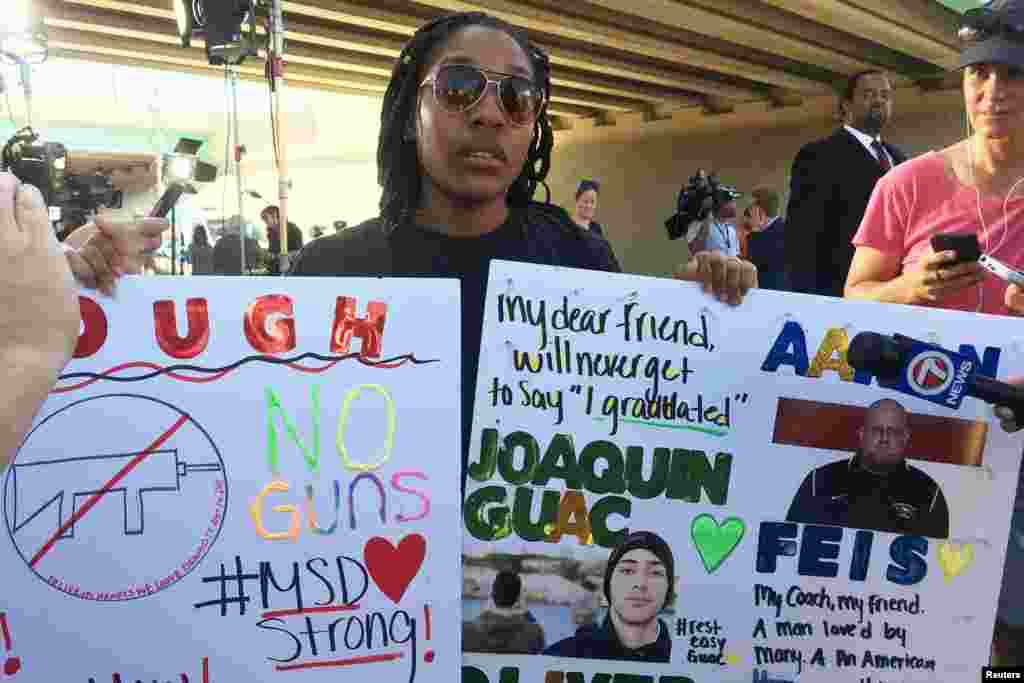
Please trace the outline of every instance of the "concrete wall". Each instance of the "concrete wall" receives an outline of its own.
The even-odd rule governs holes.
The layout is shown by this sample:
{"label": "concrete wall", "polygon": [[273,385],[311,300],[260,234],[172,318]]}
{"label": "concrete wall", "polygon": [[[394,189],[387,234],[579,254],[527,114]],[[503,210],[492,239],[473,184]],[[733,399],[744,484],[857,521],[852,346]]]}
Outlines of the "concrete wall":
{"label": "concrete wall", "polygon": [[[648,138],[630,134],[627,126],[581,129],[559,134],[549,179],[553,201],[572,211],[576,184],[581,177],[598,178],[602,185],[598,216],[625,271],[653,275],[668,275],[686,254],[684,244],[669,241],[662,223],[674,210],[679,189],[698,167],[717,171],[722,181],[746,191],[761,183],[771,184],[788,194],[788,180],[791,161],[800,147],[808,141],[828,135],[834,127],[829,115],[830,107],[821,107],[813,120],[779,126],[738,126],[735,117],[705,117],[703,129],[693,133],[668,129]],[[948,145],[963,137],[962,101],[957,90],[925,96],[911,89],[900,93],[893,121],[883,136],[904,149],[911,156]],[[713,130],[714,118],[721,118],[724,130]],[[772,121],[773,112],[763,112],[763,121]]]}

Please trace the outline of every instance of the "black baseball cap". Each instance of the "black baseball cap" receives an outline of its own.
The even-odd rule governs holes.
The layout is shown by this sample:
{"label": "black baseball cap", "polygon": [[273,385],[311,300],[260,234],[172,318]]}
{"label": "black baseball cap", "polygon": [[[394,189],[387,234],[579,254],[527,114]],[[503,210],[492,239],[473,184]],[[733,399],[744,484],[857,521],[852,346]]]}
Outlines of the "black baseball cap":
{"label": "black baseball cap", "polygon": [[1024,0],[993,0],[984,6],[966,11],[963,17],[963,27],[960,32],[961,39],[967,43],[960,56],[958,70],[977,64],[992,63],[1024,68]]}

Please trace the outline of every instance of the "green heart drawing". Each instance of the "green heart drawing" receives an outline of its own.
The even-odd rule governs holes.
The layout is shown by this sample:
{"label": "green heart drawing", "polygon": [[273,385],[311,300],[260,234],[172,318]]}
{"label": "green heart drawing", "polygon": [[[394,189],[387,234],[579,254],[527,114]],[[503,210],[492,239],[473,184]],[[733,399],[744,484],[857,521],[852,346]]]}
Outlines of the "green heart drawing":
{"label": "green heart drawing", "polygon": [[717,570],[738,546],[745,532],[745,524],[742,519],[735,517],[729,517],[720,524],[710,514],[701,514],[694,518],[691,524],[691,536],[707,572],[712,573]]}

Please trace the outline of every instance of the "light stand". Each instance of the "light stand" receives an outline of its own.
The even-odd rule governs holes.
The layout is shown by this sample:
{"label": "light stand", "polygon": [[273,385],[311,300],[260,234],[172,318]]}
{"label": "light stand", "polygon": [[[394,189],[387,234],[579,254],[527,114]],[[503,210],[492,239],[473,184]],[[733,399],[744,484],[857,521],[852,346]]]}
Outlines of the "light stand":
{"label": "light stand", "polygon": [[27,120],[26,125],[30,127],[33,125],[33,113],[32,100],[33,92],[31,82],[32,70],[32,66],[26,62],[19,62],[19,67],[20,85],[21,83],[25,96],[26,118]]}
{"label": "light stand", "polygon": [[244,211],[244,195],[242,175],[242,159],[246,148],[240,143],[239,130],[238,95],[238,70],[236,66],[228,66],[227,69],[231,86],[232,100],[232,108],[231,123],[235,143],[236,183],[239,223],[240,257],[240,275],[244,275],[246,271],[246,243]]}
{"label": "light stand", "polygon": [[48,38],[44,22],[39,12],[28,7],[28,3],[23,0],[19,2],[4,1],[4,15],[0,19],[0,62],[18,66],[20,81],[25,93],[27,124],[31,128],[33,118],[31,72],[32,66],[43,63],[48,58]]}
{"label": "light stand", "polygon": [[170,214],[171,216],[170,224],[171,230],[171,275],[176,275],[177,253],[176,224],[176,208],[172,207]]}
{"label": "light stand", "polygon": [[[193,36],[202,35],[206,44],[207,60],[212,65],[225,65],[226,74],[231,86],[231,112],[229,124],[235,139],[236,185],[239,225],[240,257],[240,274],[246,274],[246,239],[242,177],[242,161],[246,150],[239,140],[238,90],[239,67],[246,57],[258,55],[256,43],[256,0],[173,0],[179,34],[183,47],[188,47]],[[243,30],[242,26],[248,19],[248,31]]]}
{"label": "light stand", "polygon": [[283,110],[282,105],[282,96],[285,85],[284,72],[284,26],[282,0],[271,0],[270,25],[270,49],[268,60],[273,91],[274,106],[277,113],[273,123],[279,157],[278,162],[279,222],[281,234],[280,245],[280,272],[283,277],[289,269],[288,254],[288,197],[291,183],[288,177],[287,146],[284,136],[285,127],[282,123]]}

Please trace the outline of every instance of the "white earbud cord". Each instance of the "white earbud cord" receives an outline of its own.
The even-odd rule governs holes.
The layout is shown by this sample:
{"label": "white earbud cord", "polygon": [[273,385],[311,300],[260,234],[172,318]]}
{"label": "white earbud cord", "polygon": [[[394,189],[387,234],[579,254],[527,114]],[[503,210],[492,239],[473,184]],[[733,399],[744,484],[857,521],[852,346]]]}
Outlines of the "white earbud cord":
{"label": "white earbud cord", "polygon": [[[983,216],[981,196],[975,173],[975,166],[973,150],[973,134],[968,120],[968,157],[971,180],[976,196],[976,205],[985,248],[984,253],[992,256],[1008,240],[1009,232],[1008,203],[1015,189],[1024,182],[1024,177],[1020,177],[1010,188],[1004,199],[1003,206],[1003,231],[1002,238],[994,247],[990,247],[989,230]],[[978,301],[976,312],[981,312],[984,300],[984,294],[983,283],[979,283],[977,287]]]}

